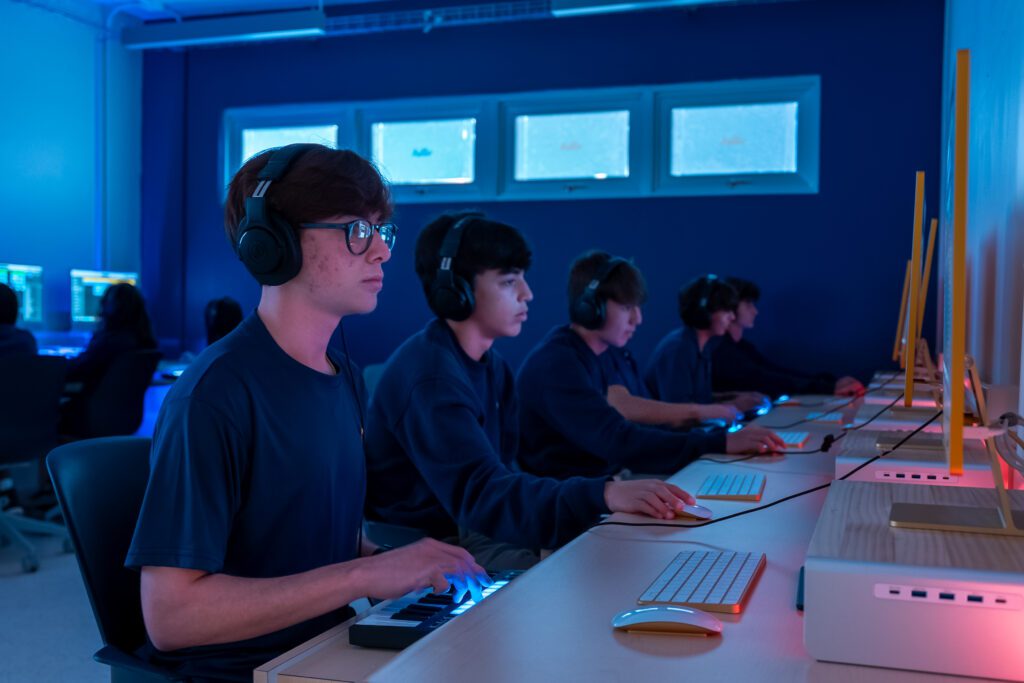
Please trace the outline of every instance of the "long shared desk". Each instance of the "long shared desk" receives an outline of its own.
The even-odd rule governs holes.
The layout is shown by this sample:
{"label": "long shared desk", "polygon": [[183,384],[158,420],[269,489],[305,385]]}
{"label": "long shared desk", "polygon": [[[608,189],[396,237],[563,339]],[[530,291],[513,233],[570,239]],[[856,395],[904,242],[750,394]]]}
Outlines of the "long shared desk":
{"label": "long shared desk", "polygon": [[[825,488],[763,510],[700,528],[681,521],[662,526],[596,526],[485,601],[401,652],[360,648],[348,644],[348,621],[255,670],[255,683],[310,683],[317,681],[443,682],[460,681],[600,681],[696,680],[805,681],[902,683],[951,680],[948,676],[815,661],[804,647],[803,614],[796,609],[798,577],[829,489]],[[638,598],[678,552],[692,548],[765,552],[768,561],[741,614],[720,614],[723,635],[701,638],[619,632],[610,628],[613,615],[636,606]],[[761,502],[702,501],[719,518],[832,482],[836,455],[876,454],[875,435],[866,430],[850,432],[827,452],[742,459],[734,456],[705,456],[674,475],[669,480],[694,493],[708,475],[738,471],[763,473],[767,479]],[[803,451],[816,451],[827,434],[841,434],[840,423],[809,422],[789,427],[810,413],[843,402],[825,396],[798,406],[779,407],[757,421],[767,427],[782,426],[812,433]],[[841,407],[844,421],[852,420],[865,406],[862,399]],[[635,515],[615,514],[608,521],[643,524],[655,520]]]}

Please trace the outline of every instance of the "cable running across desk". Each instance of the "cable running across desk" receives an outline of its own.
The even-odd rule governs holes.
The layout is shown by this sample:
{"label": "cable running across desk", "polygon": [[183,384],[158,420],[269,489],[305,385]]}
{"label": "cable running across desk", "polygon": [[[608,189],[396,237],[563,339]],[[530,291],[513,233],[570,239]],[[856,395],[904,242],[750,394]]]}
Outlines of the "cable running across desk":
{"label": "cable running across desk", "polygon": [[[734,513],[717,519],[709,520],[693,524],[676,524],[661,522],[638,523],[605,521],[592,525],[588,531],[601,526],[659,527],[688,528],[699,528],[726,521],[773,507],[777,505],[830,487],[833,482],[831,481],[824,484],[792,494],[763,505]],[[837,480],[842,481],[847,479],[859,471],[878,460],[889,455],[899,449],[904,444],[931,424],[943,414],[941,410],[910,432],[901,440],[890,449],[865,461]]]}

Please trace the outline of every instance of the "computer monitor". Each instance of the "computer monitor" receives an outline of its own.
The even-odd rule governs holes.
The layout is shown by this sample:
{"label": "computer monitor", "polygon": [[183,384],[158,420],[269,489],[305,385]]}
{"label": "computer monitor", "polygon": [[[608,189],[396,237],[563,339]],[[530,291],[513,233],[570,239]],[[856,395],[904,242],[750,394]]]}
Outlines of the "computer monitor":
{"label": "computer monitor", "polygon": [[921,283],[922,257],[922,225],[924,210],[925,172],[917,171],[915,181],[915,194],[910,286],[907,301],[907,337],[904,345],[905,369],[904,407],[913,407],[915,373],[916,369],[915,360],[917,341]]}
{"label": "computer monitor", "polygon": [[19,306],[18,321],[25,324],[43,324],[43,305],[42,301],[43,289],[42,283],[43,271],[41,266],[13,264],[0,264],[0,282],[10,287],[16,294]]}
{"label": "computer monitor", "polygon": [[110,286],[120,283],[125,283],[136,285],[138,281],[138,273],[129,272],[97,271],[73,269],[70,274],[71,278],[71,319],[73,325],[88,325],[98,322],[100,310],[100,302],[104,293]]}
{"label": "computer monitor", "polygon": [[[984,393],[977,368],[965,352],[966,328],[966,258],[969,108],[970,50],[961,50],[957,52],[955,85],[952,202],[952,230],[945,229],[941,240],[945,267],[943,277],[943,432],[948,466],[951,476],[963,473],[964,412],[966,395],[965,384],[970,387],[975,412],[983,425],[988,422]],[[990,457],[996,496],[995,506],[987,507],[953,507],[931,504],[895,503],[890,510],[890,526],[902,528],[1024,536],[1024,515],[1015,514],[1011,509],[993,437],[984,440]]]}
{"label": "computer monitor", "polygon": [[897,323],[895,339],[893,348],[892,361],[899,361],[902,366],[903,358],[903,350],[906,336],[907,322],[907,305],[909,292],[911,273],[911,260],[906,262],[904,282],[901,297],[900,310]]}

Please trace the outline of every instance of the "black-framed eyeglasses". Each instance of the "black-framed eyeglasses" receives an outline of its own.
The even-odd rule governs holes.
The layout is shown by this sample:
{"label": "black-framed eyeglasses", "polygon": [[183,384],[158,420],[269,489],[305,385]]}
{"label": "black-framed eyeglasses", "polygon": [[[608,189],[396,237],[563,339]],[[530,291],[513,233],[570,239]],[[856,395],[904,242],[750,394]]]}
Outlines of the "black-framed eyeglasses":
{"label": "black-framed eyeglasses", "polygon": [[351,254],[358,256],[366,253],[371,245],[375,231],[389,250],[393,250],[396,240],[398,229],[394,223],[374,224],[362,219],[358,219],[347,223],[301,223],[299,227],[305,229],[327,229],[345,231],[346,245]]}

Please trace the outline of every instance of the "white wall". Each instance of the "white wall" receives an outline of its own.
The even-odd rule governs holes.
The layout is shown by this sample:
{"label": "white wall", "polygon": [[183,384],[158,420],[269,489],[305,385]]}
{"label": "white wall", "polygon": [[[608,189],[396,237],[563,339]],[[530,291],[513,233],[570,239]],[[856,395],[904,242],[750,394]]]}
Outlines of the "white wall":
{"label": "white wall", "polygon": [[[25,2],[0,0],[0,133],[4,163],[9,169],[0,182],[0,203],[4,208],[4,219],[0,224],[0,261],[44,265],[44,306],[49,324],[57,324],[69,309],[68,269],[77,266],[137,270],[139,266],[139,210],[141,147],[141,55],[123,50],[116,41],[103,43],[104,23],[100,10],[91,3],[54,0]],[[97,165],[104,158],[105,173]]]}
{"label": "white wall", "polygon": [[[947,0],[943,130],[947,132],[952,120],[952,89],[956,50],[966,48],[971,50],[971,81],[968,210],[968,323],[967,348],[976,358],[984,380],[997,385],[1014,385],[1024,408],[1024,395],[1019,394],[1024,363],[1021,349],[1024,289],[1024,105],[1024,3],[1019,0]],[[942,205],[948,207],[952,168],[952,138],[944,132]]]}

